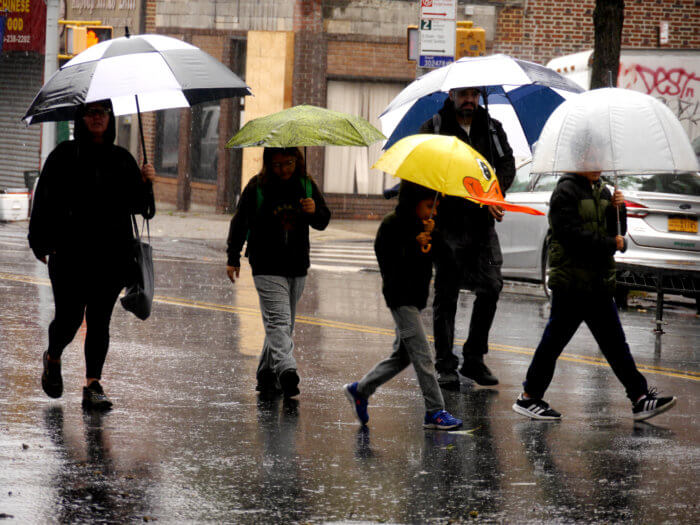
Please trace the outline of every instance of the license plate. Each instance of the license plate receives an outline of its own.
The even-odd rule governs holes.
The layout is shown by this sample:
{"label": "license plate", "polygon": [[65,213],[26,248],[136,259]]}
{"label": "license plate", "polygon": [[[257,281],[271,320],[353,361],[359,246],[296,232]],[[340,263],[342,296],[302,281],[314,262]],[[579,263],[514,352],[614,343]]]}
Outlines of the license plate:
{"label": "license plate", "polygon": [[668,230],[671,231],[677,232],[698,233],[698,222],[697,218],[681,217],[668,217]]}

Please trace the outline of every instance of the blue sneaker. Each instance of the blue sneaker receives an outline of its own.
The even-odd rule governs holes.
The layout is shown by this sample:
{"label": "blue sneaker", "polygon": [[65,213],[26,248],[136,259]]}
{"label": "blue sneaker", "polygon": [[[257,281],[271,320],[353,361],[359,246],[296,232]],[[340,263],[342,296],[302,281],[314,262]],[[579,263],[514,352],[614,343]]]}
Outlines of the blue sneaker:
{"label": "blue sneaker", "polygon": [[343,390],[348,400],[354,408],[357,417],[362,425],[366,425],[369,419],[367,409],[368,403],[367,399],[363,398],[357,391],[358,382],[344,385]]}
{"label": "blue sneaker", "polygon": [[463,423],[462,420],[454,417],[445,410],[441,410],[432,414],[426,411],[423,428],[428,429],[448,430],[461,427]]}

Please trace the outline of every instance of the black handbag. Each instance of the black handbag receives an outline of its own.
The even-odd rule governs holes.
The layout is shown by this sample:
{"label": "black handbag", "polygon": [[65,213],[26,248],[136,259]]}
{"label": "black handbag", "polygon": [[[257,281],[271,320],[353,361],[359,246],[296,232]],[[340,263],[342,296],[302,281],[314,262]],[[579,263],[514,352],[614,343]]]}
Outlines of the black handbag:
{"label": "black handbag", "polygon": [[[131,267],[130,276],[126,288],[126,293],[121,299],[122,306],[141,320],[145,320],[150,316],[154,293],[154,272],[152,248],[150,244],[141,240],[138,229],[135,216],[131,215],[135,236],[132,242],[130,257]],[[150,229],[146,220],[146,227],[150,243]]]}

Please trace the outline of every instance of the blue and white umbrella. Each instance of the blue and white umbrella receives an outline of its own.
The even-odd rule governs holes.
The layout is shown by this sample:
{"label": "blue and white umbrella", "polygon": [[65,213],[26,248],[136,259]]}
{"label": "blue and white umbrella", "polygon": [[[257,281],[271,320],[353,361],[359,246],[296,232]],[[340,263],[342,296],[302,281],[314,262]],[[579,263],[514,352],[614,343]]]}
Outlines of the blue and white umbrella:
{"label": "blue and white umbrella", "polygon": [[552,70],[540,65],[503,55],[463,58],[449,65],[426,74],[411,83],[394,99],[380,116],[383,133],[389,137],[385,149],[405,136],[417,133],[421,125],[442,107],[450,89],[468,87],[486,88],[489,114],[502,123],[515,157],[526,157],[531,155],[532,144],[536,142],[547,118],[560,103],[571,96],[583,91],[578,85]]}

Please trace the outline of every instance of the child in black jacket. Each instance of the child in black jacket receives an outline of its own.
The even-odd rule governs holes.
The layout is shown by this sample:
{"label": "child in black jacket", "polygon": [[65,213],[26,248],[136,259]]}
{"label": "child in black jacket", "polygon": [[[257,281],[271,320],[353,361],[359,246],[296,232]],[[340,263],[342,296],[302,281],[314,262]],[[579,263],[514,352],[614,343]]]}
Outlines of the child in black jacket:
{"label": "child in black jacket", "polygon": [[437,204],[434,191],[407,181],[402,181],[399,193],[399,203],[395,211],[384,218],[377,233],[375,249],[383,281],[383,294],[396,324],[396,335],[391,356],[375,365],[360,381],[345,385],[343,389],[361,423],[365,425],[369,419],[367,411],[368,399],[378,387],[405,369],[409,364],[413,364],[424,398],[426,409],[424,428],[449,430],[461,426],[463,422],[444,411],[444,401],[437,381],[433,352],[428,342],[419,312],[426,306],[432,272],[432,251],[430,247],[434,235],[432,218]]}

